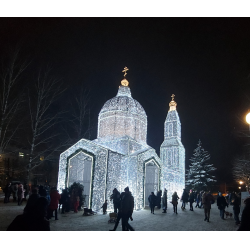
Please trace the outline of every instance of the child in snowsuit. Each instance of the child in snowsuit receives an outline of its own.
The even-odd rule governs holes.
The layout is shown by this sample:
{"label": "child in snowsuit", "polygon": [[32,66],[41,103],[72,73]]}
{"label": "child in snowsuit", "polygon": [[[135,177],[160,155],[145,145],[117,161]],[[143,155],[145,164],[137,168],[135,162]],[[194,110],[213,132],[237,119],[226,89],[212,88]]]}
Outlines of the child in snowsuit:
{"label": "child in snowsuit", "polygon": [[108,204],[106,199],[105,202],[101,208],[103,208],[103,214],[106,214],[107,206]]}

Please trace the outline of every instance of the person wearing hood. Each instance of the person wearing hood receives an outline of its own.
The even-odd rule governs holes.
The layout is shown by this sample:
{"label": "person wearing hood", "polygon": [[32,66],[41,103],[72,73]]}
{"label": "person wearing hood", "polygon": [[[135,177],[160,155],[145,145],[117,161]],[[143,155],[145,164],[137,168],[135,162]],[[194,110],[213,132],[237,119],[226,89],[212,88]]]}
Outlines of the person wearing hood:
{"label": "person wearing hood", "polygon": [[114,213],[118,213],[118,211],[120,207],[120,200],[121,202],[120,197],[121,196],[119,191],[115,188],[114,187],[113,193],[110,198],[110,201],[112,201],[113,199]]}

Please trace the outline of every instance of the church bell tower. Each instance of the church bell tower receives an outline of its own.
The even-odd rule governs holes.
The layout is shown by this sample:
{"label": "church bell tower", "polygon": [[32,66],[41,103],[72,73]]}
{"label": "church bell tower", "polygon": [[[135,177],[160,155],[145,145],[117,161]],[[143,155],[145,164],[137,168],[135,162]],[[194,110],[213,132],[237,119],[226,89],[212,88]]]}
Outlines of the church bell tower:
{"label": "church bell tower", "polygon": [[169,110],[164,125],[164,141],[160,148],[160,157],[163,165],[162,170],[161,185],[162,189],[166,188],[168,190],[168,194],[171,195],[176,191],[181,198],[182,191],[185,186],[185,150],[183,145],[181,141],[181,125],[178,113],[176,109],[177,104],[174,100],[175,95],[173,93],[172,98],[169,104]]}

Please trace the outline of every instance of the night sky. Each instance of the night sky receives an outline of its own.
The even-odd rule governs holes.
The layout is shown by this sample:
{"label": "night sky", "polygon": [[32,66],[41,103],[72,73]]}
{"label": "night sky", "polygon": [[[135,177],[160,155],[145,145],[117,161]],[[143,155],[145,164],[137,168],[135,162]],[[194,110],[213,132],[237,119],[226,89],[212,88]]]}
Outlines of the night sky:
{"label": "night sky", "polygon": [[175,99],[182,127],[182,142],[186,150],[186,167],[190,164],[189,160],[200,138],[204,147],[211,155],[211,161],[218,170],[217,174],[219,182],[229,182],[233,179],[230,174],[232,157],[241,152],[241,140],[235,136],[235,131],[247,130],[248,126],[243,119],[250,106],[250,90],[249,86],[250,66],[250,18],[244,18],[0,18],[0,49],[1,53],[8,47],[20,44],[24,55],[32,59],[32,66],[28,72],[32,75],[32,70],[48,63],[53,66],[53,71],[61,77],[65,86],[69,86],[69,90],[63,98],[71,98],[70,93],[81,85],[85,86],[90,90],[92,123],[94,127],[91,140],[96,138],[98,114],[105,102],[116,95],[120,82],[123,78],[122,70],[126,65],[129,69],[127,77],[130,84],[132,95],[145,109],[148,119],[148,130],[147,141],[158,153],[164,136],[164,122],[166,118],[172,94],[175,94]]}

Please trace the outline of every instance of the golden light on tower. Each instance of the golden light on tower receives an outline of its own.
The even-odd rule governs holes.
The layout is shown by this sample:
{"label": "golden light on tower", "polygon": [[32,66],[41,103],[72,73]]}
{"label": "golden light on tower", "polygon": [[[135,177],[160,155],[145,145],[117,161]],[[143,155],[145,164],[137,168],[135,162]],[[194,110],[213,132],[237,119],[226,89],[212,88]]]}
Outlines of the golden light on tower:
{"label": "golden light on tower", "polygon": [[124,70],[121,72],[124,72],[124,79],[121,81],[121,85],[124,86],[128,86],[129,84],[128,80],[125,78],[126,74],[127,76],[127,72],[129,69],[125,66]]}
{"label": "golden light on tower", "polygon": [[176,110],[176,108],[177,104],[174,100],[175,95],[173,93],[171,97],[172,99],[169,104],[170,109],[168,110],[171,111]]}

